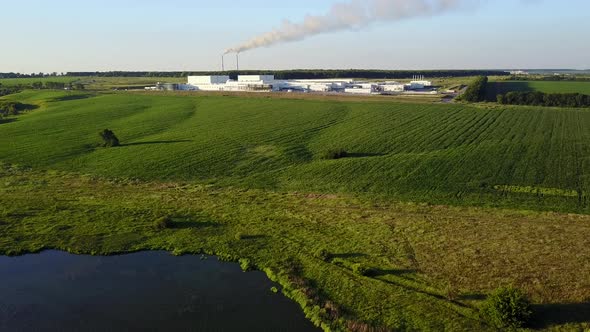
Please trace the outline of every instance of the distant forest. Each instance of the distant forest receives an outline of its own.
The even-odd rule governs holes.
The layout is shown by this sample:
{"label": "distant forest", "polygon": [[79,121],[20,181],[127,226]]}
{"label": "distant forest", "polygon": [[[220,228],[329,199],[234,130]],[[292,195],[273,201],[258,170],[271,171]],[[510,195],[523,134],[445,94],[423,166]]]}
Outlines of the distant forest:
{"label": "distant forest", "polygon": [[[239,75],[273,75],[278,79],[327,79],[350,78],[383,79],[409,79],[417,75],[423,75],[427,78],[458,77],[471,76],[507,76],[510,74],[504,71],[486,70],[420,70],[416,71],[404,70],[352,70],[282,70],[278,71],[268,70],[255,70],[225,71],[226,72],[216,71],[153,72],[145,71],[121,71],[99,72],[68,72],[63,76],[76,77],[86,77],[90,76],[101,77],[184,77],[194,75],[228,75],[234,79]],[[0,73],[0,78],[31,78],[56,76],[56,73],[50,74],[42,74]]]}

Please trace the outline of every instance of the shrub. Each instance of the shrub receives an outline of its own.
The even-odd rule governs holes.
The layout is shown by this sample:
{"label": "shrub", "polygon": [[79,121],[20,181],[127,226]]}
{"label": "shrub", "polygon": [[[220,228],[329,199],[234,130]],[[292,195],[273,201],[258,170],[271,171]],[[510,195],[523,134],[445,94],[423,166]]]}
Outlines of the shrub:
{"label": "shrub", "polygon": [[274,286],[270,288],[271,292],[276,294],[277,292],[278,294],[278,288],[275,286]]}
{"label": "shrub", "polygon": [[241,268],[244,272],[249,271],[254,269],[254,266],[249,259],[243,258],[238,260]]}
{"label": "shrub", "polygon": [[491,294],[489,295],[482,308],[482,314],[489,323],[499,328],[517,328],[521,327],[527,323],[531,315],[530,303],[525,294],[521,290],[511,287],[500,287]]}
{"label": "shrub", "polygon": [[324,248],[317,250],[315,253],[315,257],[320,259],[326,262],[330,260],[331,256],[331,254],[325,249]]}
{"label": "shrub", "polygon": [[352,270],[354,274],[365,276],[369,276],[373,275],[374,271],[371,269],[359,263],[357,263],[352,265]]}
{"label": "shrub", "polygon": [[163,217],[156,219],[153,223],[153,227],[157,230],[162,230],[168,228],[170,228],[172,224],[172,220],[168,217]]}
{"label": "shrub", "polygon": [[103,146],[106,147],[115,147],[120,145],[119,139],[116,136],[113,131],[109,130],[110,129],[106,129],[99,133],[99,134],[103,140]]}
{"label": "shrub", "polygon": [[236,233],[234,237],[235,237],[236,240],[241,240],[245,238],[245,236],[241,233],[237,232],[239,233]]}
{"label": "shrub", "polygon": [[344,151],[346,150],[339,148],[341,149],[332,149],[328,150],[324,153],[322,157],[323,159],[332,160],[344,158],[346,158],[348,155],[347,151]]}

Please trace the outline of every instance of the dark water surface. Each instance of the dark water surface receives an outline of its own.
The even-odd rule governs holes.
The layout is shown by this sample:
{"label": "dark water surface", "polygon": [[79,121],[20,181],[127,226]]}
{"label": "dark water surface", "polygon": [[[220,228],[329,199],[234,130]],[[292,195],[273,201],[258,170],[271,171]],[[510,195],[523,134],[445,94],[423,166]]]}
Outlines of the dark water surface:
{"label": "dark water surface", "polygon": [[57,251],[46,251],[39,254],[27,255],[19,257],[0,257],[0,331],[318,331],[311,323],[307,321],[298,305],[279,294],[274,294],[269,290],[273,285],[262,272],[242,272],[237,264],[220,262],[214,257],[187,256],[175,257],[166,252],[143,252],[120,256],[103,257],[79,256]]}

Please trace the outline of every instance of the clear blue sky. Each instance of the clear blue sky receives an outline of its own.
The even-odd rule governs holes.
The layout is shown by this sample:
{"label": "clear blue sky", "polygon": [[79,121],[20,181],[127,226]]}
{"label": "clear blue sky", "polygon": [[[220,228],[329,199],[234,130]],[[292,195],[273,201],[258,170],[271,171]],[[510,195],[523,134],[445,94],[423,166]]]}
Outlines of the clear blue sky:
{"label": "clear blue sky", "polygon": [[[128,70],[215,70],[220,68],[220,55],[225,48],[232,47],[281,24],[285,18],[298,22],[307,14],[324,14],[336,0],[269,1],[265,0],[168,1],[156,0],[22,0],[16,1],[0,0],[2,15],[2,49],[0,53],[0,72],[46,72]],[[329,33],[303,40],[250,51],[242,54],[240,60],[242,69],[342,68],[421,69],[502,68],[567,68],[590,69],[590,0],[464,0],[472,6],[438,16],[375,24],[363,29]],[[227,56],[226,67],[235,67],[235,56]]]}

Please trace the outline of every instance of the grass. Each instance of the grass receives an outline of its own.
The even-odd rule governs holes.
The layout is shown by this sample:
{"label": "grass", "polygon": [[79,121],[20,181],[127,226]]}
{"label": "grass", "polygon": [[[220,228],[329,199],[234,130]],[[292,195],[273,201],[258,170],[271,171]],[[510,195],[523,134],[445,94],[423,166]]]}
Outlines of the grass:
{"label": "grass", "polygon": [[[1,125],[0,140],[10,143],[0,145],[0,160],[13,164],[117,177],[133,177],[145,180],[193,181],[246,188],[331,193],[348,193],[392,199],[428,202],[436,204],[469,205],[589,213],[590,165],[590,112],[583,110],[513,107],[476,108],[467,105],[453,105],[405,103],[380,99],[369,101],[319,99],[303,100],[276,98],[209,95],[141,94],[85,94],[49,91],[28,91],[10,96],[12,100],[41,105],[40,109]],[[113,149],[95,148],[100,139],[97,133],[106,128],[115,131],[123,146]],[[348,157],[336,160],[324,160],[321,155],[335,146],[348,151]],[[496,188],[527,188],[527,190],[500,190]],[[546,188],[551,188],[551,194],[545,196]]]}
{"label": "grass", "polygon": [[[534,303],[533,323],[536,328],[574,330],[590,327],[589,312],[586,303],[590,294],[590,275],[581,272],[590,270],[590,253],[585,244],[590,232],[590,216],[523,211],[435,206],[421,204],[384,202],[345,195],[320,196],[300,193],[218,187],[190,182],[149,182],[81,175],[57,171],[35,171],[4,165],[0,171],[0,254],[16,254],[52,248],[78,253],[108,254],[151,249],[168,250],[179,254],[210,253],[241,262],[245,269],[258,268],[280,282],[286,293],[302,304],[309,317],[334,327],[371,325],[410,330],[491,330],[479,317],[479,308],[485,295],[501,285],[512,284],[524,290]],[[330,307],[341,314],[329,319],[314,307]],[[154,219],[171,218],[166,228],[154,229]],[[317,252],[329,247],[329,257],[318,257]],[[456,293],[452,300],[446,299],[450,284]],[[249,234],[238,238],[234,234]]]}
{"label": "grass", "polygon": [[576,81],[498,81],[488,83],[487,99],[491,101],[495,101],[498,94],[506,94],[507,92],[516,91],[528,92],[537,91],[545,93],[577,93],[590,95],[590,82]]}
{"label": "grass", "polygon": [[0,85],[7,86],[26,85],[30,85],[37,82],[48,82],[69,83],[73,83],[81,79],[77,77],[68,77],[60,76],[58,77],[54,77],[32,78],[0,78]]}
{"label": "grass", "polygon": [[92,77],[63,77],[59,77],[27,78],[4,79],[0,79],[0,84],[5,86],[26,85],[30,85],[36,82],[56,82],[67,83],[81,83],[89,90],[102,90],[134,88],[142,88],[146,86],[152,86],[159,82],[168,83],[186,83],[186,77]]}
{"label": "grass", "polygon": [[[240,262],[245,269],[259,268],[281,284],[282,292],[300,304],[310,320],[326,329],[366,331],[368,325],[394,330],[493,330],[478,315],[485,296],[500,286],[511,285],[523,289],[533,302],[532,327],[541,330],[579,331],[590,327],[590,253],[586,244],[590,234],[588,195],[590,183],[590,112],[583,110],[519,107],[476,107],[460,104],[410,103],[381,98],[362,100],[313,97],[309,99],[255,95],[109,93],[49,91],[27,91],[2,98],[40,106],[35,110],[0,124],[0,222],[0,253],[13,255],[53,248],[75,253],[108,254],[156,249],[181,254],[207,253]],[[98,133],[106,127],[116,132],[122,147],[97,149]],[[325,161],[321,153],[336,146],[348,151],[346,158]]]}

